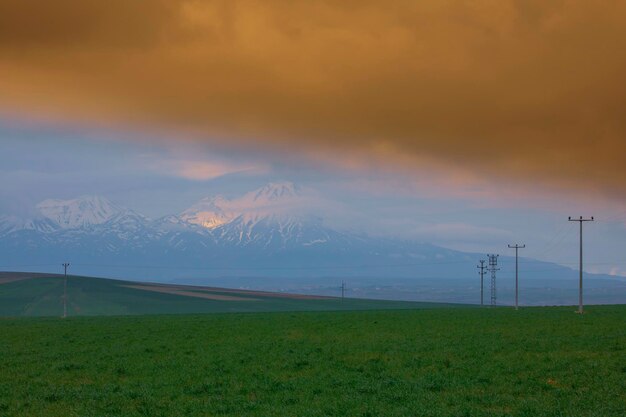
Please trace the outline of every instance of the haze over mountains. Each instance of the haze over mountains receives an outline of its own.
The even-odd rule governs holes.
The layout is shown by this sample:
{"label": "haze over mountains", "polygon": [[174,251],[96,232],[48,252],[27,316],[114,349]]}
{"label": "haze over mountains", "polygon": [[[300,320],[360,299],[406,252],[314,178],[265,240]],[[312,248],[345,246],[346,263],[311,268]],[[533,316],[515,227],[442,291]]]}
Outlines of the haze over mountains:
{"label": "haze over mountains", "polygon": [[[86,196],[68,200],[46,200],[37,205],[38,216],[32,218],[0,217],[0,247],[3,269],[31,271],[54,272],[61,261],[71,261],[73,273],[141,280],[218,284],[224,286],[325,293],[334,292],[339,279],[350,279],[353,295],[405,299],[475,302],[479,282],[475,265],[482,255],[460,252],[420,242],[368,236],[360,233],[337,230],[327,226],[316,207],[314,190],[304,190],[288,181],[270,184],[234,199],[217,196],[204,198],[180,213],[152,219],[134,211],[118,206],[100,196]],[[550,263],[522,259],[524,284],[539,288],[557,288],[558,294],[535,296],[528,303],[567,303],[568,292],[576,290],[577,271]],[[625,296],[624,280],[603,276],[590,276],[591,297],[595,289],[599,302],[618,302],[613,298]],[[504,301],[510,296],[512,259],[501,256],[500,288]]]}
{"label": "haze over mountains", "polygon": [[[165,262],[192,267],[224,268],[220,274],[233,275],[227,270],[234,270],[251,269],[245,275],[257,275],[255,267],[273,268],[275,273],[289,266],[288,276],[312,274],[305,272],[310,268],[344,268],[353,266],[356,271],[361,263],[387,263],[404,258],[411,261],[444,259],[471,260],[468,255],[429,245],[390,239],[374,238],[361,234],[336,230],[326,226],[323,218],[317,215],[311,194],[288,182],[270,184],[231,200],[218,196],[204,198],[181,213],[150,219],[134,211],[117,206],[102,197],[86,196],[70,200],[46,200],[37,206],[39,214],[36,218],[22,220],[8,217],[0,218],[0,237],[6,250],[12,253],[12,259],[24,259],[23,253],[29,252],[27,259],[50,261],[63,258],[115,265],[120,265],[120,260],[133,260],[129,265],[161,265]],[[353,271],[345,270],[345,275],[351,275]],[[293,268],[302,268],[294,272]]]}

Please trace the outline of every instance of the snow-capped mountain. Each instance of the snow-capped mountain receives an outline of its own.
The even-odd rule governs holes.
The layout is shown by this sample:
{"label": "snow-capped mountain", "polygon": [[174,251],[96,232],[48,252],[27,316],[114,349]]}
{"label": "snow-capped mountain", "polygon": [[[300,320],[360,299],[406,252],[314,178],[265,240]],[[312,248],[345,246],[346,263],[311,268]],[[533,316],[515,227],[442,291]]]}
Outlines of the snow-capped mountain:
{"label": "snow-capped mountain", "polygon": [[230,204],[230,202],[221,196],[215,197],[208,197],[201,200],[180,214],[179,218],[184,221],[193,224],[199,225],[208,229],[213,229],[232,221],[238,214]]}
{"label": "snow-capped mountain", "polygon": [[205,198],[181,213],[179,217],[186,222],[199,225],[208,229],[214,229],[231,223],[236,224],[239,230],[245,229],[244,225],[251,227],[263,220],[267,221],[273,219],[278,224],[283,224],[294,218],[294,213],[302,218],[301,209],[306,207],[307,196],[302,193],[301,188],[289,182],[281,182],[277,183],[271,183],[259,189],[232,200],[228,200],[222,196],[210,197]]}
{"label": "snow-capped mountain", "polygon": [[153,220],[133,211],[121,207],[102,197],[86,196],[68,200],[45,200],[36,206],[37,217],[32,219],[19,219],[15,217],[0,217],[0,236],[18,236],[20,232],[33,231],[45,235],[47,241],[53,239],[66,242],[78,239],[82,236],[114,236],[121,241],[134,241],[145,245],[169,235],[199,235],[216,246],[262,246],[267,248],[284,249],[293,244],[310,244],[328,241],[331,232],[322,226],[322,218],[304,212],[309,197],[303,194],[300,188],[289,182],[272,183],[234,199],[227,199],[221,196],[205,197],[178,215],[169,215]]}
{"label": "snow-capped mountain", "polygon": [[121,209],[102,197],[90,196],[85,196],[70,200],[61,200],[51,199],[43,201],[35,207],[36,216],[25,219],[14,216],[0,216],[0,234],[5,234],[14,231],[27,230],[45,233],[50,233],[62,229],[72,229],[96,225],[104,223],[122,211]]}
{"label": "snow-capped mountain", "polygon": [[61,228],[68,229],[90,226],[101,224],[120,214],[123,210],[106,199],[98,196],[83,196],[78,198],[69,200],[64,200],[50,199],[43,201],[37,205],[37,209],[43,219],[47,219]]}
{"label": "snow-capped mountain", "polygon": [[238,198],[229,200],[221,196],[204,198],[180,214],[178,218],[185,222],[200,226],[210,231],[213,237],[222,245],[247,246],[258,246],[266,249],[273,248],[274,250],[285,249],[295,245],[311,245],[329,242],[332,234],[337,240],[342,234],[325,228],[321,217],[311,213],[311,196],[306,191],[290,182],[280,182],[268,184],[256,190],[249,192]]}
{"label": "snow-capped mountain", "polygon": [[283,207],[290,205],[296,204],[301,201],[304,196],[301,188],[290,182],[280,182],[276,183],[270,183],[260,189],[247,193],[239,200],[245,204],[246,202],[257,207],[264,206],[272,206],[279,205]]}
{"label": "snow-capped mountain", "polygon": [[38,220],[0,220],[0,251],[26,263],[34,259],[81,258],[91,261],[119,263],[120,258],[159,263],[175,258],[191,265],[210,264],[216,267],[231,267],[235,265],[289,265],[294,267],[305,262],[327,266],[360,258],[385,262],[426,250],[426,245],[406,244],[335,230],[326,226],[322,217],[314,210],[314,193],[287,182],[271,183],[232,200],[220,196],[204,198],[178,215],[170,215],[154,220],[118,206],[101,197],[83,197],[72,200],[47,200],[38,205],[39,215]]}
{"label": "snow-capped mountain", "polygon": [[12,216],[0,215],[0,235],[2,235],[18,230],[22,229],[22,221],[16,217]]}

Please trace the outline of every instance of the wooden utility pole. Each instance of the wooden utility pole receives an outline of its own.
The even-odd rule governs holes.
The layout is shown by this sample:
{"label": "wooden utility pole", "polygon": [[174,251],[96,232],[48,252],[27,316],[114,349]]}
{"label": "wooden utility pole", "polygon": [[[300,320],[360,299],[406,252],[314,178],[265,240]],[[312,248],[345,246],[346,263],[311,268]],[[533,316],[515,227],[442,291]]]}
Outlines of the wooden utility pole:
{"label": "wooden utility pole", "polygon": [[63,307],[63,318],[67,318],[67,269],[70,265],[71,264],[66,262],[61,265],[64,267],[64,286]]}
{"label": "wooden utility pole", "polygon": [[509,248],[513,248],[515,249],[516,257],[516,266],[515,285],[515,309],[518,310],[518,249],[523,248],[525,248],[525,245],[520,245],[516,244],[514,245],[508,245]]}
{"label": "wooden utility pole", "polygon": [[574,219],[570,216],[567,221],[579,222],[580,228],[580,239],[579,262],[579,306],[578,313],[583,314],[583,222],[594,221],[594,217],[586,219],[581,216],[580,215],[579,219]]}
{"label": "wooden utility pole", "polygon": [[480,305],[482,306],[484,305],[483,300],[483,281],[486,267],[484,266],[485,260],[479,260],[480,264],[476,267],[481,270],[479,271],[480,277]]}

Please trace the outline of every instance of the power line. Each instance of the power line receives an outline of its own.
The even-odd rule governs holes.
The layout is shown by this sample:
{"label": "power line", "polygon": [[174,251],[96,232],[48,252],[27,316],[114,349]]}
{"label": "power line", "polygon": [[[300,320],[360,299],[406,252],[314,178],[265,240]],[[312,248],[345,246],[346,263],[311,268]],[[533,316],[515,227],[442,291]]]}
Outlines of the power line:
{"label": "power line", "polygon": [[461,261],[438,261],[417,263],[399,264],[371,264],[349,265],[323,266],[292,266],[294,267],[276,266],[224,267],[203,267],[177,266],[138,265],[92,264],[85,264],[75,263],[74,266],[113,268],[146,269],[169,269],[208,270],[302,270],[333,269],[377,268],[409,267],[416,266],[436,265],[459,264],[472,262],[469,260]]}
{"label": "power line", "polygon": [[[407,267],[427,265],[441,265],[465,263],[468,261],[455,261],[451,262],[444,262],[413,264],[392,264],[362,265],[314,266],[290,267],[271,266],[269,267],[194,267],[182,265],[131,265],[109,264],[87,264],[73,263],[72,266],[77,267],[88,267],[128,269],[184,270],[235,270],[310,270],[314,270],[318,269],[322,270],[364,268],[385,267],[383,268],[400,267]],[[565,262],[553,261],[533,260],[525,258],[520,258],[519,263],[527,265],[534,264],[556,264],[552,267],[536,269],[525,269],[525,271],[530,273],[555,271],[568,268],[579,264],[579,262]],[[27,265],[22,264],[18,265],[0,265],[2,269],[30,267],[53,266],[59,264],[41,264]],[[626,265],[626,262],[615,261],[617,262],[587,262],[586,265],[604,265],[619,266]],[[508,261],[503,261],[503,265],[509,265]]]}
{"label": "power line", "polygon": [[563,250],[562,243],[564,241],[572,234],[572,229],[565,229],[556,239],[541,252],[541,255],[545,257],[548,254],[553,254],[555,250],[559,249],[558,253]]}
{"label": "power line", "polygon": [[560,224],[556,231],[548,241],[542,246],[535,246],[535,250],[531,249],[528,256],[538,256],[543,254],[547,251],[549,247],[552,247],[553,243],[563,234],[567,233],[570,229],[564,224]]}
{"label": "power line", "polygon": [[579,219],[573,219],[570,217],[568,217],[568,221],[573,222],[579,222],[580,228],[580,240],[579,263],[579,308],[578,313],[583,314],[583,222],[594,221],[594,217],[586,219],[581,216],[580,215]]}
{"label": "power line", "polygon": [[518,250],[521,248],[526,248],[525,244],[520,246],[519,244],[511,245],[509,243],[508,248],[514,248],[515,250],[515,255],[516,259],[515,266],[515,309],[518,310]]}
{"label": "power line", "polygon": [[[180,269],[203,270],[246,270],[250,269],[254,270],[267,269],[271,270],[282,269],[337,269],[360,268],[387,267],[404,267],[433,265],[466,264],[471,262],[471,260],[461,260],[457,261],[436,261],[416,263],[372,264],[339,265],[333,266],[325,266],[309,265],[288,267],[280,266],[261,266],[239,267],[219,267],[200,266],[196,267],[185,265],[156,265],[134,264],[103,264],[81,263],[72,263],[72,266],[79,267],[124,268]],[[549,263],[563,265],[577,265],[579,262],[571,262],[549,261],[537,259],[532,259],[524,257],[519,259],[521,263],[530,264],[536,263],[543,264]],[[41,264],[20,264],[0,265],[0,268],[44,267],[58,265],[55,263],[43,263]],[[585,263],[588,265],[626,265],[626,263],[621,259],[616,261],[592,262]],[[504,259],[502,264],[508,264],[508,260]]]}

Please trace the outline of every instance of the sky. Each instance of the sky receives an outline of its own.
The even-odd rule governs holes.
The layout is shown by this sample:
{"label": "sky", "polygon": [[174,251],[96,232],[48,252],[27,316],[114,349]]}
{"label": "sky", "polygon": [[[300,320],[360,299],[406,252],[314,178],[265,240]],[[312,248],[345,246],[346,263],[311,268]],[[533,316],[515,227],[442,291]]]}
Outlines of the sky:
{"label": "sky", "polygon": [[181,211],[208,194],[240,195],[270,181],[287,180],[320,190],[320,206],[334,226],[426,241],[457,249],[505,253],[506,243],[527,243],[526,255],[567,264],[576,263],[576,227],[566,216],[595,216],[599,221],[586,225],[588,270],[626,274],[626,75],[626,3],[619,1],[480,1],[318,1],[314,2],[165,0],[58,1],[0,0],[0,212],[26,215],[39,200],[97,194],[154,217]]}

